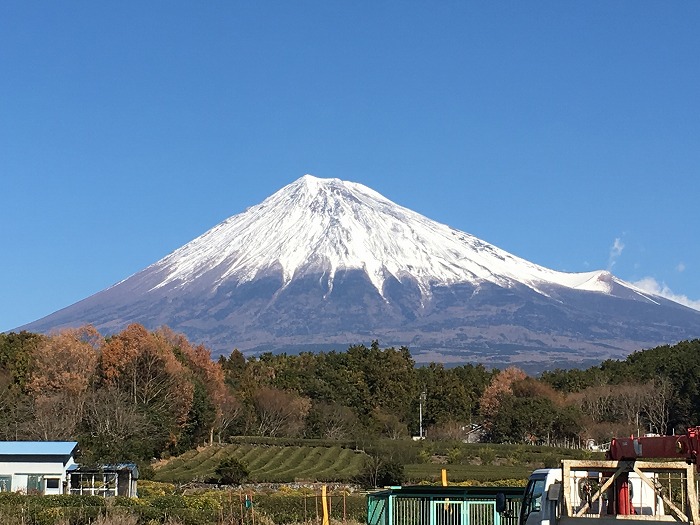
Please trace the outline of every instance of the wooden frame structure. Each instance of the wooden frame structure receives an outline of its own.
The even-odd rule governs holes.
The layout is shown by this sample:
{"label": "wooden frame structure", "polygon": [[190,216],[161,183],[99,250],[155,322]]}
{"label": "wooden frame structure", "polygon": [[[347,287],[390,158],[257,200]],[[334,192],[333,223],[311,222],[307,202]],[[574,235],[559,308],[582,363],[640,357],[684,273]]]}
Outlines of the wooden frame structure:
{"label": "wooden frame structure", "polygon": [[[621,520],[640,521],[667,521],[700,525],[697,489],[695,478],[695,466],[684,462],[658,462],[627,460],[604,460],[600,461],[578,460],[563,460],[562,465],[562,489],[560,493],[562,521],[572,518],[582,525],[588,522],[599,525],[603,525],[608,521],[617,523]],[[639,514],[616,515],[612,514],[603,514],[593,515],[590,511],[596,501],[600,510],[606,502],[605,498],[620,477],[625,477],[631,473],[635,473],[643,483],[650,487],[658,500],[662,502],[664,509],[656,509],[651,515]],[[571,495],[572,480],[576,479],[576,471],[597,471],[603,475],[603,484],[584,502],[578,507]],[[669,483],[673,475],[675,488],[681,492],[681,507],[672,498],[671,486],[664,486],[658,475],[665,473],[669,475]],[[665,513],[666,508],[670,514]]]}

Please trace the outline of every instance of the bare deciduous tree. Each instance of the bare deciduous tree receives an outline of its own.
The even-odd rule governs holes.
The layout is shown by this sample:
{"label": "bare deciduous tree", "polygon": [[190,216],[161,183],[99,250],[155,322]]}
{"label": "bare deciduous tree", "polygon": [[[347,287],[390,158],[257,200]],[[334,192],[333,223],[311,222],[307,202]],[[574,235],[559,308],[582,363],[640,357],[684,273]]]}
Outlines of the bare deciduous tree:
{"label": "bare deciduous tree", "polygon": [[595,424],[606,420],[608,416],[612,411],[613,401],[613,388],[609,385],[605,384],[586,389],[578,394],[571,396],[572,400],[578,401],[583,412],[588,415],[592,419]]}
{"label": "bare deciduous tree", "polygon": [[84,418],[87,429],[93,438],[105,443],[118,443],[141,435],[148,429],[148,423],[146,418],[130,400],[128,395],[114,387],[105,387],[90,394],[85,402]]}
{"label": "bare deciduous tree", "polygon": [[321,403],[317,405],[318,416],[322,419],[319,424],[322,437],[329,439],[347,439],[352,433],[357,424],[357,417],[353,411],[348,407],[335,403]]}
{"label": "bare deciduous tree", "polygon": [[243,406],[237,398],[227,393],[223,399],[219,400],[216,417],[214,422],[214,426],[211,431],[210,440],[210,445],[213,441],[213,435],[216,431],[219,443],[221,442],[222,435],[233,426],[236,421],[241,418],[243,411]]}
{"label": "bare deciduous tree", "polygon": [[39,395],[34,399],[32,420],[27,421],[27,429],[26,433],[34,439],[50,441],[75,439],[78,426],[82,420],[85,395],[75,396],[67,392],[60,392],[49,395]]}
{"label": "bare deciduous tree", "polygon": [[671,382],[668,378],[662,377],[649,384],[649,389],[645,405],[643,411],[646,419],[650,426],[650,431],[663,435],[665,435],[667,431],[669,416],[669,406],[673,393],[673,386]]}
{"label": "bare deciduous tree", "polygon": [[647,386],[642,384],[633,384],[627,383],[615,387],[613,391],[613,413],[617,419],[639,428],[640,424],[640,418],[643,411],[649,394]]}
{"label": "bare deciduous tree", "polygon": [[303,430],[305,419],[311,407],[311,403],[309,399],[287,391],[269,387],[262,387],[253,394],[252,401],[258,421],[258,434],[265,436],[276,436],[281,435],[296,436]]}

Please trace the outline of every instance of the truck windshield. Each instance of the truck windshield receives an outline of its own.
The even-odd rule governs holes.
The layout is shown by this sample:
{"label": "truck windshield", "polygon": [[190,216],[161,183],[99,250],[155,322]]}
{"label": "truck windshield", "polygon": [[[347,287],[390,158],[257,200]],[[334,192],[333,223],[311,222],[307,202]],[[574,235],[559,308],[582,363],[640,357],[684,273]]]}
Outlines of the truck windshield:
{"label": "truck windshield", "polygon": [[523,505],[523,514],[525,518],[532,512],[539,512],[541,509],[542,498],[545,486],[545,479],[531,479],[528,484],[525,493]]}

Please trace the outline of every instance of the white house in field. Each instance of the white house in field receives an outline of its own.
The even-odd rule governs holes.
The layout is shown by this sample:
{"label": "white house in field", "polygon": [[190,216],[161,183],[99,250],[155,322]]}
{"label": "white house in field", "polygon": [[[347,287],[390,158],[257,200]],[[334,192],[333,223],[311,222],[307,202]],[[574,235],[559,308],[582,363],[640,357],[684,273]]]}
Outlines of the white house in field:
{"label": "white house in field", "polygon": [[69,471],[75,469],[76,465],[74,458],[78,443],[74,442],[44,441],[0,441],[0,492],[6,491],[45,494],[62,494],[67,492]]}

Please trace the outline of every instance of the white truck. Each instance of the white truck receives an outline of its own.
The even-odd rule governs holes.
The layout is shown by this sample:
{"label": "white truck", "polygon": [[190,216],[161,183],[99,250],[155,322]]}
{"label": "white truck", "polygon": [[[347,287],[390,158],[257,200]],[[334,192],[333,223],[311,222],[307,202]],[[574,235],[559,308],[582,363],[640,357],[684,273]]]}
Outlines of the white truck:
{"label": "white truck", "polygon": [[[685,436],[661,436],[617,439],[612,441],[607,460],[564,460],[559,469],[539,469],[530,474],[520,511],[518,525],[622,525],[621,521],[664,521],[700,525],[697,487],[695,476],[698,460],[699,428],[693,428]],[[639,459],[681,458],[685,461],[639,461]]]}
{"label": "white truck", "polygon": [[[612,469],[619,466],[616,461],[614,465],[602,465],[598,462],[585,461],[574,465],[566,460],[562,468],[540,469],[533,472],[529,478],[520,513],[519,525],[553,525],[563,522],[574,524],[588,522],[593,518],[598,525],[607,519],[621,520],[623,516],[630,519],[651,518],[661,521],[675,521],[667,514],[662,497],[635,472],[629,473],[627,481],[628,503],[628,514],[622,515],[615,511],[617,505],[616,496],[605,483],[610,479]],[[657,473],[647,473],[646,476],[655,486],[659,481]],[[683,471],[687,470],[685,464],[681,464]],[[568,469],[568,476],[562,473]],[[605,490],[600,490],[605,485]]]}

